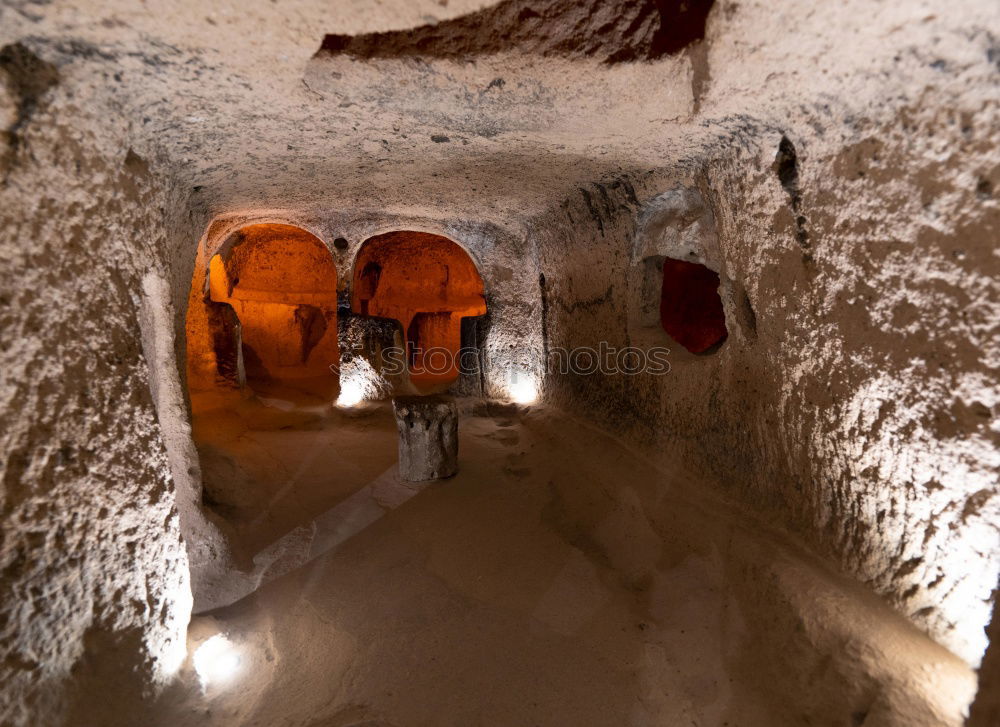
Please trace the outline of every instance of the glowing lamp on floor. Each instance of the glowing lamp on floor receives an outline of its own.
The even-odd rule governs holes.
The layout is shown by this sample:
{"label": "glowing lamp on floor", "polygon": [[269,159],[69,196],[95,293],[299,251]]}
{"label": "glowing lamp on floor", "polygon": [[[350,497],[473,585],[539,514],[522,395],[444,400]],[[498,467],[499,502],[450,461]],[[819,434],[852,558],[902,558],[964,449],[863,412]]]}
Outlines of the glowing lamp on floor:
{"label": "glowing lamp on floor", "polygon": [[207,689],[211,685],[223,684],[229,681],[239,672],[242,660],[239,650],[227,637],[221,634],[215,634],[197,648],[193,656],[193,664],[203,689]]}
{"label": "glowing lamp on floor", "polygon": [[514,371],[512,372],[508,386],[508,396],[513,402],[524,405],[533,404],[538,400],[538,388],[534,377],[527,373]]}
{"label": "glowing lamp on floor", "polygon": [[362,381],[352,377],[346,377],[342,380],[340,393],[336,401],[336,407],[349,408],[356,406],[365,400],[365,387]]}

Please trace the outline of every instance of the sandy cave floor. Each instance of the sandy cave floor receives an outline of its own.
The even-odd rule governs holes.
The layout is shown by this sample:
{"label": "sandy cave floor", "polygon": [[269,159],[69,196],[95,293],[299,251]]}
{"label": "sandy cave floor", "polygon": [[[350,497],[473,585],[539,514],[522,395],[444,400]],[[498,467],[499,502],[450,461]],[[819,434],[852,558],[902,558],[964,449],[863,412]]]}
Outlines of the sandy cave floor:
{"label": "sandy cave floor", "polygon": [[[210,451],[205,482],[231,477],[249,489],[229,512],[240,547],[250,553],[329,508],[383,488],[380,506],[335,547],[233,605],[195,618],[189,632],[191,652],[212,633],[223,632],[242,651],[239,673],[229,682],[200,689],[189,659],[179,680],[162,695],[146,718],[151,724],[339,727],[389,725],[752,725],[804,724],[761,664],[772,657],[758,652],[735,581],[748,577],[727,556],[745,537],[745,525],[690,503],[690,485],[674,482],[612,438],[550,410],[465,410],[460,425],[460,473],[452,479],[413,487],[402,498],[395,474],[395,425],[388,404],[349,416],[300,400],[292,411],[282,399],[250,399],[227,411],[203,400],[194,420],[203,452]],[[873,607],[896,638],[924,639]],[[831,698],[842,701],[853,698],[831,683]],[[823,699],[812,696],[813,708],[823,711]],[[265,502],[264,515],[250,513]]]}
{"label": "sandy cave floor", "polygon": [[372,411],[352,415],[332,408],[327,400],[310,393],[285,387],[247,398],[231,391],[193,396],[193,433],[198,446],[207,493],[213,509],[225,519],[237,555],[247,559],[294,528],[304,525],[392,467],[396,459],[396,430],[390,407],[384,404],[377,415]]}

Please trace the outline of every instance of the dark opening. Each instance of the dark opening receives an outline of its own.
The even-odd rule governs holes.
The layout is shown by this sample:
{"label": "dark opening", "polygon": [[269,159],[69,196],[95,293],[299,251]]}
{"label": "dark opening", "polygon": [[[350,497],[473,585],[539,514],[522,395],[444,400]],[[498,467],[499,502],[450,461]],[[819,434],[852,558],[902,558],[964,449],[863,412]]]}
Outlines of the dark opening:
{"label": "dark opening", "polygon": [[406,335],[407,353],[409,363],[412,369],[416,364],[416,356],[417,352],[421,347],[420,334],[421,320],[428,314],[418,313],[413,318],[407,328]]}
{"label": "dark opening", "polygon": [[704,38],[707,18],[715,0],[631,0],[617,5],[616,12],[608,13],[606,0],[506,0],[490,7],[455,18],[403,30],[356,34],[326,34],[316,56],[344,54],[362,59],[415,57],[461,59],[512,51],[528,52],[534,55],[595,58],[609,64],[654,60],[680,51]]}
{"label": "dark opening", "polygon": [[797,153],[793,144],[784,134],[780,140],[778,150],[773,167],[777,174],[780,182],[789,197],[791,209],[795,217],[796,230],[795,235],[797,240],[801,246],[805,247],[809,246],[809,236],[805,226],[807,221],[805,216],[800,213],[802,197],[799,185],[799,171]]}
{"label": "dark opening", "polygon": [[376,294],[382,270],[380,265],[374,262],[370,262],[365,265],[358,282],[357,294],[361,310],[360,311],[362,315],[369,315],[369,304],[371,300]]}
{"label": "dark opening", "polygon": [[409,361],[412,370],[424,370],[436,375],[444,374],[452,370],[452,352],[445,355],[447,348],[434,344],[447,338],[454,324],[449,313],[420,312],[414,315],[407,329],[407,345]]}
{"label": "dark opening", "polygon": [[728,335],[722,301],[718,291],[720,279],[718,274],[701,264],[667,258],[663,266],[663,282],[660,307],[660,318],[663,329],[684,348],[693,353],[703,353],[724,341]]}

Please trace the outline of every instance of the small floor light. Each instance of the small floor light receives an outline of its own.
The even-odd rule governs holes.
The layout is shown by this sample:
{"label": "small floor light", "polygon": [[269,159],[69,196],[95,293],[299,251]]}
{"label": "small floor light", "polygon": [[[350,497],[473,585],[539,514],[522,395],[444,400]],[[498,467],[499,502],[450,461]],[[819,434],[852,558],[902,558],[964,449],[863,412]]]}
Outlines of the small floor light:
{"label": "small floor light", "polygon": [[354,378],[346,378],[342,380],[340,393],[336,401],[336,406],[346,408],[354,407],[363,401],[365,397],[365,388],[361,381]]}
{"label": "small floor light", "polygon": [[531,375],[524,373],[519,373],[515,371],[512,374],[510,383],[508,387],[508,396],[516,403],[525,405],[535,403],[538,398],[538,391],[536,383],[534,379]]}
{"label": "small floor light", "polygon": [[201,683],[202,689],[206,689],[210,684],[226,683],[239,671],[242,659],[237,648],[225,635],[217,634],[211,637],[198,647],[193,656],[193,665]]}

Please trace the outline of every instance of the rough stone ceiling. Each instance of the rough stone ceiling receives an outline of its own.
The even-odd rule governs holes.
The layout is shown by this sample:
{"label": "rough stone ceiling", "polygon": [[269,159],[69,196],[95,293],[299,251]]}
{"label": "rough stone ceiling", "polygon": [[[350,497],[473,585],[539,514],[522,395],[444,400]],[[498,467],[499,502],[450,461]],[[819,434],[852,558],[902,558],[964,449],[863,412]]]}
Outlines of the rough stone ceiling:
{"label": "rough stone ceiling", "polygon": [[[250,206],[454,210],[475,209],[477,218],[509,223],[558,202],[579,184],[623,173],[676,168],[678,176],[691,172],[710,147],[739,143],[739,129],[752,125],[781,131],[793,116],[853,116],[859,125],[887,108],[885,80],[905,69],[916,89],[932,82],[940,64],[961,68],[982,53],[977,43],[948,41],[940,30],[947,20],[891,3],[873,4],[865,15],[849,7],[823,2],[807,13],[760,2],[717,5],[708,19],[708,47],[695,45],[655,61],[606,65],[607,53],[578,59],[522,52],[525,44],[464,60],[405,57],[360,61],[346,54],[316,54],[324,38],[416,27],[465,15],[491,3],[475,2],[349,2],[213,3],[138,4],[121,0],[94,7],[22,2],[0,10],[6,36],[32,36],[32,26],[63,38],[59,50],[68,56],[113,55],[120,68],[99,93],[108,93],[150,148],[138,150],[169,162],[175,173],[203,191],[205,206],[217,212]],[[958,3],[955,26],[970,27],[985,5]],[[901,55],[884,37],[904,33],[911,50]],[[909,87],[893,82],[898,103],[905,103]],[[834,44],[827,28],[840,27]]]}

